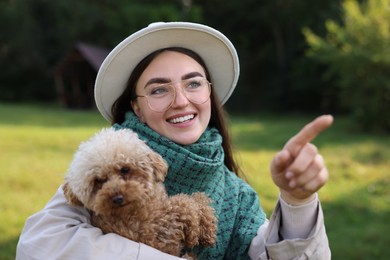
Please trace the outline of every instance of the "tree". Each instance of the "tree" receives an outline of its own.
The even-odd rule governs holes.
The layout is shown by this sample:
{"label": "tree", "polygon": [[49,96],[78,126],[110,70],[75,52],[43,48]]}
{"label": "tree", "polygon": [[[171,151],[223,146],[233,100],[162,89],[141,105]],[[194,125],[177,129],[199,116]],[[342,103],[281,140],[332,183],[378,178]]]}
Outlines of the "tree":
{"label": "tree", "polygon": [[323,75],[327,78],[335,77],[339,91],[339,100],[353,115],[360,127],[366,130],[381,130],[390,131],[390,15],[390,0],[369,0],[360,4],[354,0],[348,0],[343,3],[343,24],[330,20],[326,21],[327,37],[320,37],[307,28],[303,31],[310,48],[307,53],[308,56],[327,65],[327,69]]}
{"label": "tree", "polygon": [[[31,0],[27,1],[21,0],[14,0],[10,1],[0,1],[0,68],[0,100],[18,101],[33,100],[54,100],[55,96],[54,85],[51,73],[56,64],[65,54],[71,50],[77,41],[82,41],[104,47],[111,48],[133,32],[146,26],[151,22],[180,20],[184,14],[181,1],[175,0],[166,1],[162,0],[118,0],[114,1],[106,0]],[[189,10],[185,10],[185,16],[189,19],[198,20],[200,16],[198,7],[194,6]]]}
{"label": "tree", "polygon": [[197,0],[203,11],[203,19],[205,23],[224,32],[236,47],[240,58],[241,68],[241,74],[238,86],[228,104],[229,108],[238,108],[242,111],[257,111],[263,109],[269,109],[281,111],[302,110],[313,112],[313,110],[327,110],[321,107],[323,84],[318,79],[318,73],[320,69],[313,66],[314,62],[304,57],[306,43],[301,31],[305,25],[322,31],[322,21],[330,17],[337,17],[340,0],[317,1],[307,0],[294,1],[290,0],[265,0],[261,1],[251,0]]}

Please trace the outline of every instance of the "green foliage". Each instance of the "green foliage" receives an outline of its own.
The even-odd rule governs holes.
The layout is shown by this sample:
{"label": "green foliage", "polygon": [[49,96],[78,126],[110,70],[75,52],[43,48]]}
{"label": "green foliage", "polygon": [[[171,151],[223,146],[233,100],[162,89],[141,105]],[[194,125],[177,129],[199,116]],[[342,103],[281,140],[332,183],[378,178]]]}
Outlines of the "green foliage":
{"label": "green foliage", "polygon": [[344,17],[342,25],[330,19],[326,23],[327,37],[320,37],[307,28],[303,31],[311,48],[307,51],[308,56],[329,66],[325,74],[326,78],[336,78],[338,83],[339,99],[345,107],[352,112],[361,128],[368,130],[390,131],[390,76],[390,0],[369,0],[361,4],[356,1],[349,0],[343,3]]}
{"label": "green foliage", "polygon": [[[78,145],[103,127],[107,127],[108,123],[95,111],[72,111],[54,106],[16,105],[0,104],[0,169],[0,189],[2,193],[0,199],[0,259],[8,260],[15,259],[15,251],[18,238],[27,217],[41,209],[53,195],[63,180],[64,175]],[[332,259],[389,259],[390,227],[388,223],[390,212],[390,183],[388,173],[390,166],[390,137],[350,132],[350,123],[348,119],[336,117],[334,125],[318,137],[315,142],[326,160],[330,175],[329,183],[319,193],[324,211],[327,231],[332,252]],[[230,126],[235,148],[235,154],[246,175],[248,182],[258,191],[262,205],[269,217],[274,207],[278,192],[269,175],[269,163],[276,152],[283,147],[284,143],[306,123],[310,121],[311,117],[269,114],[242,115],[232,116]]]}
{"label": "green foliage", "polygon": [[321,69],[315,66],[314,62],[304,57],[303,53],[306,47],[305,40],[301,32],[302,27],[307,26],[322,31],[323,21],[328,18],[338,17],[338,8],[340,0],[315,1],[309,0],[294,1],[290,0],[267,0],[263,1],[243,0],[198,0],[197,3],[204,9],[204,22],[224,32],[236,46],[241,61],[241,74],[239,83],[235,93],[227,104],[232,110],[249,111],[257,111],[265,109],[270,109],[280,111],[303,110],[311,112],[321,110],[329,113],[332,105],[325,87],[327,83],[317,80]]}
{"label": "green foliage", "polygon": [[[285,111],[318,111],[322,113],[353,112],[363,128],[389,129],[389,118],[382,115],[389,114],[389,21],[388,1],[365,1],[360,5],[356,1],[340,0],[317,1],[267,0],[263,1],[243,0],[194,0],[189,7],[183,4],[188,0],[112,0],[14,0],[0,2],[0,100],[15,101],[33,100],[54,101],[56,96],[52,73],[53,69],[74,46],[75,42],[81,41],[111,48],[128,35],[152,22],[185,20],[205,23],[218,29],[229,37],[237,48],[241,64],[241,74],[237,89],[227,105],[230,110],[243,112],[264,110]],[[309,45],[309,58],[304,55]]]}
{"label": "green foliage", "polygon": [[0,42],[0,93],[0,99],[12,101],[27,100],[53,100],[55,96],[55,89],[51,74],[56,65],[74,46],[75,42],[82,41],[104,47],[111,48],[133,32],[155,21],[164,21],[181,20],[185,15],[187,19],[198,21],[200,16],[200,10],[195,6],[189,11],[184,13],[181,3],[175,0],[167,1],[118,0],[114,1],[101,0],[97,1],[87,0],[58,0],[54,1],[46,0],[13,0],[13,1],[0,1],[0,34],[2,38]]}
{"label": "green foliage", "polygon": [[[220,30],[232,40],[238,51],[241,62],[241,77],[237,91],[228,104],[234,110],[255,110],[267,108],[283,110],[297,109],[314,110],[321,106],[326,110],[330,107],[329,102],[323,102],[324,96],[322,92],[324,83],[318,81],[318,70],[310,60],[302,59],[302,54],[305,47],[301,29],[303,25],[318,29],[321,20],[337,15],[337,7],[340,0],[317,1],[307,0],[295,1],[277,0],[256,1],[250,0],[199,0],[195,1],[181,0],[118,0],[114,1],[104,0],[14,0],[0,2],[0,34],[3,38],[0,42],[0,99],[13,101],[18,100],[54,100],[55,94],[51,72],[56,65],[73,46],[76,41],[83,41],[105,47],[111,48],[131,33],[155,21],[174,21],[181,20],[202,22]],[[190,6],[185,6],[186,2],[191,2]]]}

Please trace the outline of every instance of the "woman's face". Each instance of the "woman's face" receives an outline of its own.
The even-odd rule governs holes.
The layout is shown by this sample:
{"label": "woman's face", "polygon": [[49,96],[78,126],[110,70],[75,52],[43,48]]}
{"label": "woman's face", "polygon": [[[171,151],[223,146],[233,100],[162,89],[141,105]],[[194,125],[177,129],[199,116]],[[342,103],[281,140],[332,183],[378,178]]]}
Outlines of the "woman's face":
{"label": "woman's face", "polygon": [[151,84],[160,83],[173,83],[176,95],[170,108],[163,112],[157,112],[152,110],[148,105],[147,98],[143,97],[138,97],[132,104],[133,110],[142,122],[146,123],[153,130],[179,144],[186,145],[196,142],[205,130],[209,123],[211,115],[211,102],[209,97],[206,102],[200,104],[194,103],[187,99],[182,90],[181,81],[185,79],[202,77],[206,78],[204,70],[200,64],[190,57],[182,53],[171,51],[164,51],[155,58],[141,75],[137,83],[135,92],[138,96],[142,96],[150,94],[148,88]]}

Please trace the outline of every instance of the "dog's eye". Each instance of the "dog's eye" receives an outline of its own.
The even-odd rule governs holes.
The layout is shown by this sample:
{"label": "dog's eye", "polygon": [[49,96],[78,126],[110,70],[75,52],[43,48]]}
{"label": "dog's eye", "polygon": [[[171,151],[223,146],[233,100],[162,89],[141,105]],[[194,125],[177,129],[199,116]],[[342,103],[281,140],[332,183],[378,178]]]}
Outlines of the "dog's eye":
{"label": "dog's eye", "polygon": [[129,173],[130,171],[129,167],[123,167],[120,169],[120,173],[124,175]]}

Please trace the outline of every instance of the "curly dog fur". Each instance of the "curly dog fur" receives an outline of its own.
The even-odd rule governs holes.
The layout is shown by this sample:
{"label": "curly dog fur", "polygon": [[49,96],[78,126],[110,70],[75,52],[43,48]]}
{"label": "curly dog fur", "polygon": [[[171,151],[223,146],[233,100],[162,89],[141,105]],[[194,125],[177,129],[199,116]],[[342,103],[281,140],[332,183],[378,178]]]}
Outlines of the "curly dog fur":
{"label": "curly dog fur", "polygon": [[172,255],[183,256],[183,248],[191,248],[197,245],[211,246],[215,243],[216,235],[216,219],[214,209],[210,206],[211,200],[203,193],[195,193],[191,195],[181,194],[173,196],[168,196],[164,187],[163,182],[167,173],[167,165],[161,156],[153,151],[132,131],[127,129],[117,130],[107,128],[98,133],[89,140],[81,144],[75,155],[65,179],[63,187],[65,196],[71,205],[82,206],[89,210],[91,214],[91,223],[106,233],[116,233],[129,239],[146,244]]}

